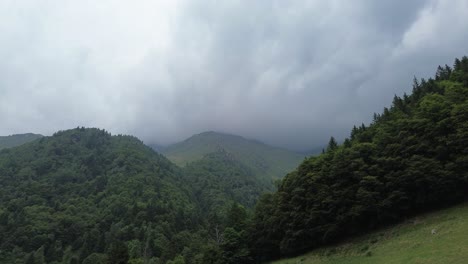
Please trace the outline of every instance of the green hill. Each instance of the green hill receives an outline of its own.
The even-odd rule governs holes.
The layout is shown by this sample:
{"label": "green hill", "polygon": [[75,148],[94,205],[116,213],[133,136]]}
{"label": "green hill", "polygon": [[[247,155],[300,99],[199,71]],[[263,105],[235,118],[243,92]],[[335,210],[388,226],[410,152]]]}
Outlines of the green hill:
{"label": "green hill", "polygon": [[263,181],[255,176],[252,170],[234,158],[227,151],[219,151],[207,154],[201,159],[187,164],[184,168],[186,180],[194,191],[194,195],[202,208],[203,212],[214,213],[221,213],[230,207],[233,201],[238,203],[248,208],[253,208],[258,198],[262,193],[271,189],[271,185]]}
{"label": "green hill", "polygon": [[395,96],[391,108],[385,108],[381,114],[374,114],[374,121],[369,125],[362,125],[351,130],[350,137],[345,139],[340,146],[332,136],[324,153],[318,156],[308,158],[282,180],[275,194],[268,194],[259,199],[253,221],[251,250],[260,261],[299,254],[324,245],[341,241],[402,220],[413,215],[468,200],[468,57],[455,60],[454,67],[438,67],[435,78],[414,80],[412,95]]}
{"label": "green hill", "polygon": [[182,171],[163,156],[155,152],[136,138],[129,136],[112,136],[104,130],[78,128],[57,133],[50,137],[44,137],[29,144],[0,151],[0,255],[0,263],[101,263],[108,257],[110,263],[133,259],[135,263],[150,263],[163,263],[174,258],[186,248],[185,253],[192,257],[202,251],[200,247],[208,237],[196,231],[203,230],[203,224],[189,187],[184,181]]}
{"label": "green hill", "polygon": [[[253,174],[252,170],[240,162],[230,153],[222,149],[207,154],[181,168],[134,137],[121,135],[113,136],[104,130],[84,128],[78,128],[59,132],[49,137],[43,137],[30,143],[0,151],[0,259],[0,263],[151,263],[155,264],[174,263],[198,264],[207,263],[231,263],[239,258],[249,259],[246,249],[248,234],[240,231],[248,225],[248,207],[253,207],[258,196],[266,189],[265,183]],[[242,254],[233,255],[239,245],[243,245]]]}
{"label": "green hill", "polygon": [[[465,263],[468,259],[468,203],[455,207],[423,215],[406,220],[404,223],[386,228],[336,245],[317,249],[299,257],[281,260],[273,263],[278,264],[370,264],[378,263],[393,264],[419,263],[424,264],[454,264]],[[432,234],[432,230],[436,230],[436,234]]]}
{"label": "green hill", "polygon": [[251,140],[238,136],[214,132],[206,132],[192,136],[182,142],[169,146],[161,151],[169,159],[180,166],[185,166],[189,163],[200,160],[206,155],[212,153],[217,153],[221,150],[228,153],[235,159],[251,170],[253,174],[262,179],[272,182],[272,180],[280,179],[288,172],[295,168],[304,159],[304,155],[283,149],[270,146],[255,140]]}
{"label": "green hill", "polygon": [[27,133],[25,134],[18,134],[7,136],[0,136],[0,150],[5,148],[9,148],[18,146],[35,140],[39,138],[44,137],[43,136],[39,134]]}

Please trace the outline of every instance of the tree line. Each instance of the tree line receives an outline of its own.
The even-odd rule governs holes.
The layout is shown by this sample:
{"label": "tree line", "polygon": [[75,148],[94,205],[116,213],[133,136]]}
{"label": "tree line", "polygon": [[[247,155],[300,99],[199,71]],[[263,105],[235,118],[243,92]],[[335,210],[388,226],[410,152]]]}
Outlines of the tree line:
{"label": "tree line", "polygon": [[0,150],[0,263],[151,263],[155,264],[242,263],[262,262],[283,256],[292,255],[391,223],[420,212],[450,205],[466,199],[468,187],[468,57],[455,60],[454,66],[438,67],[435,78],[414,80],[412,95],[394,96],[392,106],[375,115],[372,124],[353,127],[350,136],[340,143],[332,137],[321,155],[308,158],[277,184],[277,191],[259,195],[269,188],[263,179],[254,178],[254,172],[223,150],[208,154],[201,161],[190,163],[184,168],[178,167],[134,137],[121,135],[113,136],[104,130],[79,128],[59,132],[18,147]]}
{"label": "tree line", "polygon": [[465,200],[468,193],[468,57],[455,60],[454,67],[438,67],[435,78],[414,80],[412,95],[395,96],[391,108],[385,108],[381,114],[374,114],[374,120],[369,126],[363,125],[353,128],[349,137],[340,144],[332,137],[322,155],[308,158],[294,171],[290,173],[283,179],[275,193],[263,195],[257,204],[251,227],[251,253],[259,261],[300,253],[325,244],[335,242],[343,238],[368,231],[376,227],[391,223],[420,212],[450,205]]}

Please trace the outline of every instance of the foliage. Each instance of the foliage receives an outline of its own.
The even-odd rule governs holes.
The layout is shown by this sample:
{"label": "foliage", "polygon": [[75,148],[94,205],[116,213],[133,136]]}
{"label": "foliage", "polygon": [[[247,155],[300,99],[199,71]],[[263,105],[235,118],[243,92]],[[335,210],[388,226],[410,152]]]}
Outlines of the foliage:
{"label": "foliage", "polygon": [[466,199],[468,186],[468,58],[464,57],[460,60],[456,60],[454,68],[440,66],[434,79],[415,81],[412,96],[405,95],[401,98],[396,96],[390,109],[385,108],[382,114],[375,114],[373,123],[367,126],[354,127],[349,138],[340,146],[332,137],[326,150],[322,155],[306,159],[298,168],[283,179],[276,194],[264,196],[259,202],[253,219],[251,243],[252,250],[259,261],[284,255],[297,254],[309,249],[331,243],[348,236],[365,232],[378,226],[394,222],[419,212],[449,205]]}
{"label": "foliage", "polygon": [[149,260],[156,257],[163,263],[174,258],[183,251],[184,247],[196,249],[207,241],[207,236],[203,235],[204,226],[196,203],[188,186],[183,179],[183,172],[164,157],[156,153],[136,138],[128,136],[112,136],[104,130],[79,128],[61,132],[15,148],[0,150],[0,234],[0,262],[14,262],[13,259],[24,259],[33,263],[74,262],[83,263],[106,259],[108,263],[127,263],[127,260]]}
{"label": "foliage", "polygon": [[193,190],[196,199],[201,206],[204,213],[211,214],[224,215],[232,200],[252,209],[261,193],[270,190],[270,185],[264,182],[255,176],[251,169],[244,165],[224,149],[216,152],[205,155],[201,160],[190,163],[183,168],[186,173],[186,180]]}
{"label": "foliage", "polygon": [[[134,137],[121,135],[112,136],[104,130],[79,128],[60,132],[14,148],[0,150],[0,263],[183,263],[187,264],[210,263],[247,263],[266,260],[300,252],[317,247],[397,221],[420,212],[466,200],[468,181],[468,58],[456,59],[454,69],[447,66],[438,68],[435,79],[414,81],[413,94],[394,98],[392,108],[384,108],[383,114],[374,114],[374,123],[353,128],[350,136],[341,145],[332,137],[322,155],[307,159],[277,184],[278,189],[275,193],[259,194],[274,189],[273,181],[292,168],[303,157],[238,137],[210,132],[201,134],[165,150],[169,157],[184,166],[178,167]],[[379,252],[367,244],[360,249],[368,259],[373,259]],[[256,203],[255,212],[250,211]]]}

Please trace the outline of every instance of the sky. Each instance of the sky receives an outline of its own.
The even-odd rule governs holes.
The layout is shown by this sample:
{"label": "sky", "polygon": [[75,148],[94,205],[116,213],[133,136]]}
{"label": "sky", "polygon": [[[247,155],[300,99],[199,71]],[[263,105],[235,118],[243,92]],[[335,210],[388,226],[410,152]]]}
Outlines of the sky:
{"label": "sky", "polygon": [[294,150],[306,150],[325,145],[331,135],[340,140],[348,136],[352,126],[370,122],[374,112],[380,112],[391,104],[393,96],[411,92],[413,77],[428,78],[433,76],[438,65],[453,65],[454,58],[468,55],[468,0],[364,0],[298,1],[268,0],[249,1],[231,0],[216,1],[176,0],[165,1],[145,0],[125,1],[95,0],[1,0],[0,8],[0,135],[30,132],[50,135],[56,131],[82,126],[103,128],[114,134],[132,134],[150,144],[170,144],[205,131],[216,131],[239,135]]}

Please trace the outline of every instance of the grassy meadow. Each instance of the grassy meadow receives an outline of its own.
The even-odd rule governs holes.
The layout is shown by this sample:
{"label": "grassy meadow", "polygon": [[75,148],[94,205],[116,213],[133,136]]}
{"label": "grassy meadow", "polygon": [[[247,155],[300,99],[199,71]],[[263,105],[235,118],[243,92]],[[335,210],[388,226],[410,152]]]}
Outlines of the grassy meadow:
{"label": "grassy meadow", "polygon": [[[451,208],[426,214],[409,219],[403,223],[380,230],[333,246],[317,249],[298,257],[276,261],[274,264],[352,264],[381,263],[390,264],[409,263],[432,264],[457,264],[468,263],[468,202]],[[432,230],[436,230],[436,234],[432,234]]]}

